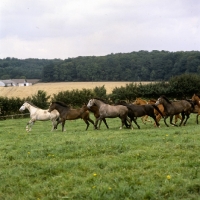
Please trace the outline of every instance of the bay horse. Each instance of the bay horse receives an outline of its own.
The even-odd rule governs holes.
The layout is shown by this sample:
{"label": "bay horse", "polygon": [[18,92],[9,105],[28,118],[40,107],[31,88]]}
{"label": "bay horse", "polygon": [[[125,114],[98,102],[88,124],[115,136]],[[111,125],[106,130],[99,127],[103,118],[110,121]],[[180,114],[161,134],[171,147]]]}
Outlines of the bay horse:
{"label": "bay horse", "polygon": [[74,109],[62,102],[56,101],[54,102],[52,102],[50,106],[48,111],[50,112],[55,109],[56,110],[58,111],[60,115],[60,119],[59,123],[62,123],[62,131],[64,131],[65,122],[66,120],[70,120],[83,119],[87,126],[86,125],[86,130],[88,130],[89,124],[90,126],[89,122],[93,124],[94,126],[94,122],[89,116],[89,112],[86,105],[84,105],[80,108]]}
{"label": "bay horse", "polygon": [[194,102],[195,106],[194,113],[197,113],[196,118],[196,122],[198,125],[198,118],[200,114],[200,97],[196,94],[195,93],[192,97],[192,101]]}
{"label": "bay horse", "polygon": [[88,109],[89,109],[94,105],[96,105],[99,109],[99,116],[96,120],[95,125],[96,127],[99,121],[99,124],[98,129],[100,129],[101,123],[103,119],[108,118],[114,118],[119,117],[121,120],[121,125],[120,129],[122,129],[126,122],[126,120],[130,123],[132,130],[133,128],[132,124],[128,116],[128,108],[126,106],[120,105],[110,105],[106,103],[101,99],[96,98],[90,99],[87,105]]}
{"label": "bay horse", "polygon": [[49,113],[48,110],[44,110],[40,108],[39,108],[30,102],[27,101],[26,100],[20,108],[19,111],[21,112],[25,110],[26,109],[28,109],[30,114],[30,120],[27,124],[26,129],[27,132],[31,131],[32,127],[32,126],[35,122],[36,121],[44,121],[51,120],[52,122],[52,131],[56,129],[57,129],[57,124],[59,119],[59,115],[58,111],[54,110],[51,110],[53,111]]}
{"label": "bay horse", "polygon": [[[180,123],[179,126],[183,125],[182,124],[182,122],[184,126],[189,118],[190,114],[191,113],[193,109],[193,105],[188,101],[186,100],[170,101],[163,95],[157,99],[157,100],[155,104],[156,105],[162,104],[164,108],[165,115],[164,120],[166,126],[170,126],[166,123],[166,119],[170,116],[170,124],[177,126],[177,125],[172,122],[174,114],[175,115],[181,113],[182,118]],[[186,119],[184,122],[185,117],[186,115]]]}
{"label": "bay horse", "polygon": [[128,115],[132,122],[133,120],[134,122],[140,130],[140,126],[137,123],[136,118],[137,120],[137,117],[145,116],[145,115],[149,116],[153,118],[157,127],[159,127],[160,126],[156,119],[155,112],[154,114],[154,109],[156,109],[161,115],[162,117],[162,114],[157,106],[153,105],[147,105],[149,104],[141,105],[129,104],[124,101],[119,101],[118,104],[126,106],[129,110],[129,111]]}

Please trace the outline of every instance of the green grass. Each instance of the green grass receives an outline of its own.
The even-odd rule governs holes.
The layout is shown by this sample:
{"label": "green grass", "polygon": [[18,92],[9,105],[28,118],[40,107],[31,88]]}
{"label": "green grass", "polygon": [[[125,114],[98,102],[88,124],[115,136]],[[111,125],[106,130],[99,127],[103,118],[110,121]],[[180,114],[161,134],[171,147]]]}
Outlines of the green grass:
{"label": "green grass", "polygon": [[100,130],[93,130],[92,126],[85,132],[86,125],[82,120],[70,121],[65,122],[66,132],[61,132],[61,126],[59,126],[57,131],[51,132],[51,122],[36,122],[31,132],[27,133],[25,127],[28,119],[17,119],[0,121],[0,200],[18,200],[75,199],[100,199],[104,200],[153,199],[196,199],[200,199],[200,125],[195,124],[195,115],[192,115],[185,127],[166,127],[161,120],[161,128],[155,128],[152,123],[142,124],[140,118],[138,121],[141,127],[140,131],[134,124],[135,130],[125,129],[119,131],[120,123],[120,119],[107,119],[110,128],[108,131],[103,123]]}

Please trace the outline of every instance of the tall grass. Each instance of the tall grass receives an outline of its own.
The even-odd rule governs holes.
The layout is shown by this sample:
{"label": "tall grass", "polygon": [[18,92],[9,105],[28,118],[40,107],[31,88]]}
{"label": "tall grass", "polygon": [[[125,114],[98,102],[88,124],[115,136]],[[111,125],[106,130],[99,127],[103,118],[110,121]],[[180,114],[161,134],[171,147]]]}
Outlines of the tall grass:
{"label": "tall grass", "polygon": [[155,128],[151,122],[143,126],[140,119],[138,119],[141,129],[136,128],[133,130],[127,129],[119,130],[120,123],[120,119],[108,119],[109,131],[102,123],[101,130],[93,130],[92,126],[85,132],[85,124],[82,120],[70,121],[66,122],[66,132],[61,132],[61,126],[56,132],[51,132],[51,122],[36,122],[31,132],[27,133],[25,127],[28,119],[20,119],[0,121],[0,199],[5,200],[12,199],[29,200],[64,199],[100,199],[104,200],[133,199],[199,199],[200,191],[200,125],[195,124],[195,115],[192,115],[185,127],[166,127],[161,120],[161,128]]}

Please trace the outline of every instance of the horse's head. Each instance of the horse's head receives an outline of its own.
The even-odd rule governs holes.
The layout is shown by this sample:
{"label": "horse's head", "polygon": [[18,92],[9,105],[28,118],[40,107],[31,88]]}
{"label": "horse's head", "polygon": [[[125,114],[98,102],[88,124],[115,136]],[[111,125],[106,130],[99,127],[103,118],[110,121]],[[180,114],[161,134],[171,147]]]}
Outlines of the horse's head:
{"label": "horse's head", "polygon": [[48,112],[50,112],[54,110],[55,108],[55,102],[52,102],[50,106],[49,107]]}
{"label": "horse's head", "polygon": [[156,106],[160,104],[162,104],[162,98],[161,97],[157,99],[155,103]]}
{"label": "horse's head", "polygon": [[21,112],[24,111],[27,107],[27,103],[26,102],[20,107],[19,111]]}
{"label": "horse's head", "polygon": [[195,94],[193,95],[191,100],[196,104],[194,105],[200,105],[200,99],[198,95]]}
{"label": "horse's head", "polygon": [[139,103],[140,98],[136,98],[136,100],[132,103],[138,105]]}
{"label": "horse's head", "polygon": [[88,108],[90,108],[95,104],[94,99],[90,99],[87,105]]}

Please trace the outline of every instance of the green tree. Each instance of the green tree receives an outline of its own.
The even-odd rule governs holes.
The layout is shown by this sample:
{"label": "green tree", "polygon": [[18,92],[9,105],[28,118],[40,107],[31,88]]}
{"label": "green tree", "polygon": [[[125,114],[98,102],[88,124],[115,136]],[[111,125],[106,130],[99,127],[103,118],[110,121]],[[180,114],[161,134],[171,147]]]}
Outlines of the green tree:
{"label": "green tree", "polygon": [[38,93],[34,95],[32,95],[31,99],[32,103],[40,108],[45,109],[47,109],[49,105],[48,101],[50,98],[51,97],[46,95],[48,94],[44,91],[40,90],[38,90]]}

